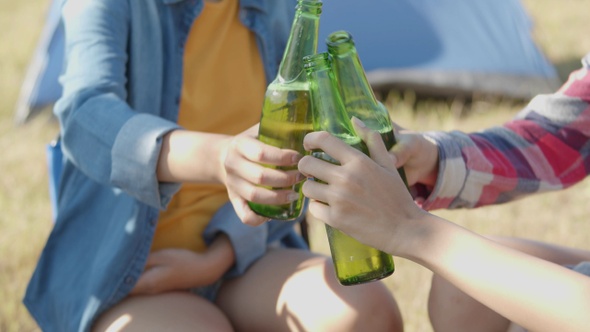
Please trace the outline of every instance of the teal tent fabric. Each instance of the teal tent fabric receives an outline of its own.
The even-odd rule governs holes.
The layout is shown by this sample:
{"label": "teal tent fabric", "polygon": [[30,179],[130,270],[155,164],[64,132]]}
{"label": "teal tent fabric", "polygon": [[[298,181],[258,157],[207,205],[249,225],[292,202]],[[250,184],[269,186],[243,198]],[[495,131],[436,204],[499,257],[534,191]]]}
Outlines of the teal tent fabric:
{"label": "teal tent fabric", "polygon": [[520,98],[528,98],[540,93],[553,92],[560,84],[556,70],[546,58],[532,38],[533,23],[519,0],[369,0],[365,1],[351,0],[326,1],[324,3],[320,26],[321,51],[325,50],[324,40],[332,31],[347,30],[353,35],[363,65],[374,88],[389,88],[393,87],[412,88],[430,94],[448,95],[481,93]]}
{"label": "teal tent fabric", "polygon": [[49,8],[41,35],[36,48],[30,60],[24,80],[21,86],[20,95],[17,102],[14,121],[18,124],[23,124],[42,109],[52,105],[61,95],[62,89],[58,81],[58,79],[63,67],[64,45],[64,34],[63,25],[60,18],[61,6],[65,0],[53,0]]}

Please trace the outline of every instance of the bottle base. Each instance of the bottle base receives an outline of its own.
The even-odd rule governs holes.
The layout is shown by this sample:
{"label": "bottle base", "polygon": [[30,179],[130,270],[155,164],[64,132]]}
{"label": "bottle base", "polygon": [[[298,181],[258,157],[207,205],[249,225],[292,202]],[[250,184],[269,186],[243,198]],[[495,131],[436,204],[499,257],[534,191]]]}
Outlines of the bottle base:
{"label": "bottle base", "polygon": [[259,204],[248,202],[249,207],[258,215],[276,220],[285,221],[290,221],[294,220],[298,218],[302,215],[302,208],[294,209],[292,204],[280,205],[277,206],[273,205],[267,205]]}
{"label": "bottle base", "polygon": [[390,271],[383,274],[376,274],[372,273],[354,276],[349,278],[343,279],[339,279],[339,283],[344,286],[351,286],[363,284],[377,281],[385,278],[388,277],[393,274],[394,270]]}

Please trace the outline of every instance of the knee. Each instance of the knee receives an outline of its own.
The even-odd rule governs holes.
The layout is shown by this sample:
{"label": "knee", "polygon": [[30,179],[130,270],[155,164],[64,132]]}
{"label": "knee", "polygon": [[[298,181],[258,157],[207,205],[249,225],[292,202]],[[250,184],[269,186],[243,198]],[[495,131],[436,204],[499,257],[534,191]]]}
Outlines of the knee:
{"label": "knee", "polygon": [[385,331],[392,332],[403,331],[403,321],[401,313],[397,303],[390,290],[381,282],[377,282],[359,286],[351,286],[360,288],[358,297],[353,305],[354,317],[354,321],[350,322],[352,326],[348,331]]}
{"label": "knee", "polygon": [[428,314],[434,331],[506,331],[508,327],[509,321],[468,295],[440,276],[433,275],[428,302]]}
{"label": "knee", "polygon": [[477,302],[445,279],[435,274],[433,274],[431,282],[431,286],[428,299],[428,310],[431,321],[441,319],[448,319],[450,310],[468,307]]}
{"label": "knee", "polygon": [[441,307],[440,304],[449,303],[451,298],[457,296],[452,294],[457,292],[455,287],[443,278],[435,274],[432,277],[428,300],[428,308],[429,312],[435,312]]}
{"label": "knee", "polygon": [[444,279],[440,277],[435,274],[432,278],[430,291],[429,293],[427,305],[429,318],[434,328],[438,323],[446,315],[442,312],[445,307],[445,303],[450,304],[449,295],[451,291],[451,285]]}

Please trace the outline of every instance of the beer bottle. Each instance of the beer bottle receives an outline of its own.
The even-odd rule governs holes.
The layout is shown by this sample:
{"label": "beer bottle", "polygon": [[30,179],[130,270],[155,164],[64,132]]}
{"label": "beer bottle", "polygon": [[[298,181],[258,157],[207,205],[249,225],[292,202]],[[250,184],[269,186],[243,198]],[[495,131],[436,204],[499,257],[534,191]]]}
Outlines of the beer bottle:
{"label": "beer bottle", "polygon": [[[260,123],[258,138],[261,142],[284,149],[292,149],[304,154],[303,143],[303,137],[312,129],[309,93],[309,87],[303,67],[302,60],[303,56],[317,53],[319,22],[322,5],[322,1],[299,0],[296,9],[295,15],[290,34],[276,78],[268,85],[265,96]],[[275,190],[292,190],[299,193],[299,199],[290,203],[281,205],[270,205],[248,202],[251,209],[258,214],[269,218],[281,220],[292,220],[300,216],[302,211],[304,198],[301,189],[302,182],[296,184],[291,188],[267,188]],[[267,167],[284,170],[295,170],[298,166],[281,167],[273,165],[263,165]]]}
{"label": "beer bottle", "polygon": [[[313,119],[313,130],[318,131],[326,131],[366,154],[368,154],[368,149],[364,142],[356,135],[342,101],[330,65],[330,57],[326,51],[318,54],[304,57],[304,64],[310,85]],[[326,225],[326,230],[330,249],[337,277],[342,285],[353,285],[383,278],[392,274],[394,270],[394,264],[392,256],[377,249],[364,245],[355,239],[336,229]],[[322,151],[314,151],[313,156],[335,164],[340,163]]]}
{"label": "beer bottle", "polygon": [[[385,106],[376,99],[373,91],[368,81],[351,34],[345,31],[337,31],[332,33],[328,36],[326,41],[328,52],[332,58],[332,68],[339,87],[340,94],[349,117],[355,116],[365,123],[367,127],[380,133],[387,149],[390,150],[396,142],[393,128],[389,113]],[[398,171],[404,183],[408,186],[404,169],[400,167]]]}

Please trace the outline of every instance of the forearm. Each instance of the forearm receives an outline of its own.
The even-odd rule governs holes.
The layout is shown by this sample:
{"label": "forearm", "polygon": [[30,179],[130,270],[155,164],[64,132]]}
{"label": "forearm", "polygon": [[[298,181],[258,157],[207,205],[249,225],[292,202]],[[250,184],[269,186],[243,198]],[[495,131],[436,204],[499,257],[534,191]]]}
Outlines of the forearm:
{"label": "forearm", "polygon": [[208,249],[207,254],[210,259],[221,273],[219,275],[221,276],[233,266],[235,262],[235,254],[230,240],[226,234],[220,233],[219,234],[214,241],[213,241]]}
{"label": "forearm", "polygon": [[204,280],[208,284],[212,284],[221,278],[235,263],[235,256],[233,248],[228,236],[220,232],[204,253],[205,265],[200,264],[194,266],[191,272],[195,277],[194,280]]}
{"label": "forearm", "polygon": [[186,131],[188,130],[175,130],[170,132],[163,137],[162,146],[158,162],[157,171],[158,180],[164,182],[209,182],[220,183],[223,176],[223,168],[221,164],[221,154],[224,150],[222,146],[229,137],[225,135]]}
{"label": "forearm", "polygon": [[423,265],[444,278],[477,300],[511,320],[531,330],[538,331],[578,331],[590,325],[590,318],[587,314],[590,309],[590,279],[560,266],[553,264],[508,248],[432,215],[427,215],[422,222],[422,237],[405,256]]}

